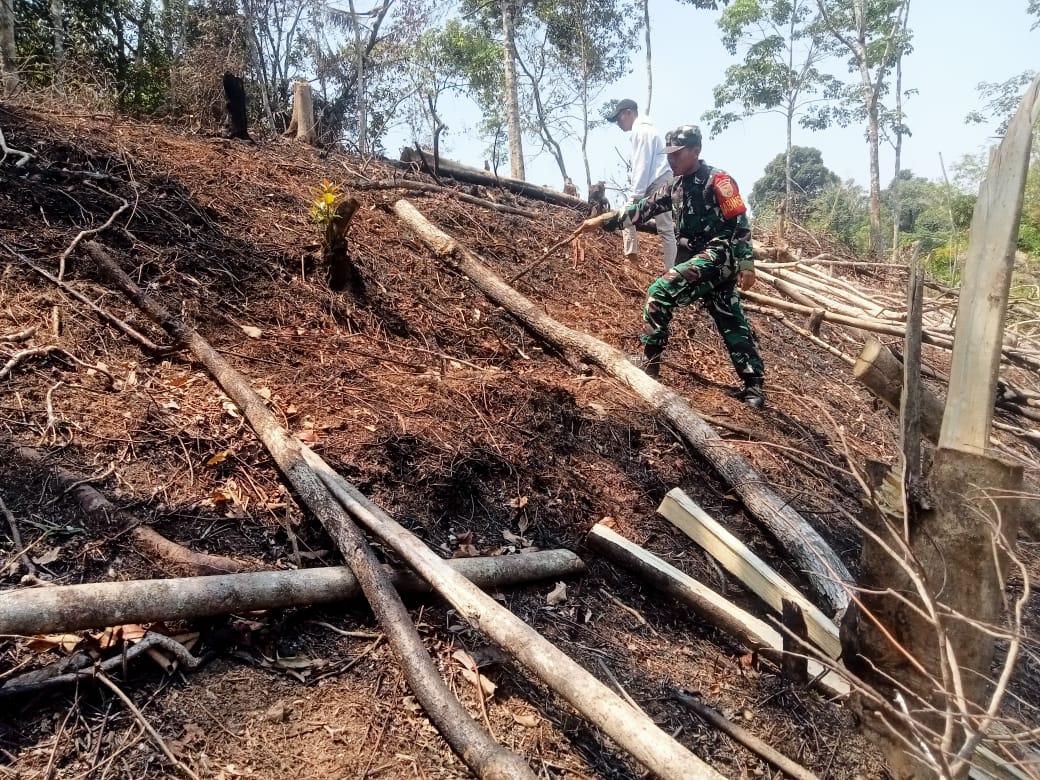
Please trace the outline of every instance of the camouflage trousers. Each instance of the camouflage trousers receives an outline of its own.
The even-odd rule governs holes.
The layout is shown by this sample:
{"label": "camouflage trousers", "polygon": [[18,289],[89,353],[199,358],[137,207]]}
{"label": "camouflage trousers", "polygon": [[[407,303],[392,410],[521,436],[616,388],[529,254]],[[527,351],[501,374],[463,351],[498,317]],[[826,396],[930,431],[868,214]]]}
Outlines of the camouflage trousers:
{"label": "camouflage trousers", "polygon": [[737,267],[727,251],[707,250],[695,256],[680,248],[676,265],[650,285],[643,314],[644,324],[641,342],[645,345],[665,346],[668,339],[670,322],[677,306],[686,306],[700,300],[713,319],[724,341],[737,374],[746,383],[761,383],[764,378],[764,367],[753,332],[740,304],[740,295],[736,285]]}

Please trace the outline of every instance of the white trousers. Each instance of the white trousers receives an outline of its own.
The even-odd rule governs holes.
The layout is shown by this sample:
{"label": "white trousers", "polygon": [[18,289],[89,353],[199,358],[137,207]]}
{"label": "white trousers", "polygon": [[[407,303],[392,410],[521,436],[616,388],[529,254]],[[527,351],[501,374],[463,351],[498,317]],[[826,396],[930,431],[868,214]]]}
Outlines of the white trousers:
{"label": "white trousers", "polygon": [[[654,217],[655,222],[662,245],[662,258],[664,271],[671,269],[675,262],[677,254],[677,248],[674,221],[670,210]],[[623,232],[624,255],[637,255],[639,251],[639,241],[638,232],[635,227],[628,227]],[[672,176],[670,172],[651,183],[643,197],[649,197],[670,183]]]}

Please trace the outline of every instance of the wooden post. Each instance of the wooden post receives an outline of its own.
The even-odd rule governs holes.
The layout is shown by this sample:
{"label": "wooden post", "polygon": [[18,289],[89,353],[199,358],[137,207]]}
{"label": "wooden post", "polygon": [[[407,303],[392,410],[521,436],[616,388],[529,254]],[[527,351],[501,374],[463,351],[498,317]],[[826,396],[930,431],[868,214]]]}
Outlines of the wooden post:
{"label": "wooden post", "polygon": [[949,394],[939,441],[941,447],[985,452],[988,446],[994,405],[1005,318],[1032,139],[1032,129],[1040,115],[1040,75],[1030,86],[1000,145],[992,157],[976,203],[971,226],[971,234],[957,314],[956,335],[951,364]]}

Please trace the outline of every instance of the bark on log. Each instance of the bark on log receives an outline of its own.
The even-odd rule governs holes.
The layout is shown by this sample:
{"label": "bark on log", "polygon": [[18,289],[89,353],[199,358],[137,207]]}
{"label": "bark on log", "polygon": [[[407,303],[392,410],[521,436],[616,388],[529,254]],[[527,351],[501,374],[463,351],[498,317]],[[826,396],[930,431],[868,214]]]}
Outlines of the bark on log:
{"label": "bark on log", "polygon": [[506,284],[473,254],[430,223],[409,202],[401,200],[395,206],[396,213],[436,255],[463,273],[492,301],[505,308],[533,332],[565,351],[577,353],[629,386],[663,416],[706,461],[712,465],[741,498],[748,509],[771,533],[807,574],[812,586],[823,598],[831,615],[843,612],[849,600],[844,585],[852,580],[847,568],[820,536],[800,515],[770,489],[765,480],[742,455],[735,453],[680,395],[659,383],[631,364],[620,351],[588,335],[569,328],[548,317],[541,308]]}
{"label": "bark on log", "polygon": [[[270,571],[218,576],[97,583],[6,591],[0,602],[0,634],[26,635],[65,632],[135,623],[181,620],[240,612],[342,602],[362,595],[360,585],[348,567],[331,567],[292,571]],[[500,588],[538,580],[562,578],[585,572],[585,564],[569,550],[551,550],[494,557],[453,559],[444,562],[482,589]],[[399,592],[429,592],[427,583],[406,571],[392,574],[392,582]]]}
{"label": "bark on log", "polygon": [[[588,203],[580,199],[518,179],[495,176],[483,170],[469,167],[456,162],[441,159],[437,169],[440,176],[445,176],[460,181],[498,188],[503,188],[530,199],[542,201],[565,207],[571,208],[584,214],[589,210]],[[414,164],[425,170],[432,172],[432,158],[412,148],[402,150],[400,167],[410,170]]]}
{"label": "bark on log", "polygon": [[96,523],[115,523],[130,527],[129,536],[147,557],[161,561],[170,571],[188,576],[202,576],[245,572],[255,569],[257,565],[224,556],[197,552],[170,540],[148,526],[137,524],[123,516],[119,509],[80,476],[56,464],[50,464],[42,451],[27,447],[16,447],[13,455],[24,462],[50,471],[59,485],[74,499],[84,513]]}
{"label": "bark on log", "polygon": [[415,696],[445,739],[468,766],[481,778],[535,778],[525,760],[494,742],[478,725],[446,686],[415,629],[404,605],[359,529],[335,501],[303,459],[300,442],[283,429],[264,401],[232,367],[196,332],[188,328],[168,311],[146,296],[96,242],[88,242],[83,248],[136,305],[179,342],[184,343],[207,368],[226,393],[238,406],[300,497],[323,524],[359,581]]}

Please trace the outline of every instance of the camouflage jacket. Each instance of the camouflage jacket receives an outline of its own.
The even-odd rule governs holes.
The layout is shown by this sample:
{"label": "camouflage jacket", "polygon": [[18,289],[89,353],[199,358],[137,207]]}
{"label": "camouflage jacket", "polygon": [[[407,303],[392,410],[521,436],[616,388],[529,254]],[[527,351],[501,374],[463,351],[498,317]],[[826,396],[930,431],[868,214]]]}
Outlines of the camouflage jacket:
{"label": "camouflage jacket", "polygon": [[697,170],[681,178],[674,178],[669,186],[660,190],[651,196],[617,211],[603,226],[607,231],[649,222],[655,215],[671,210],[675,221],[676,234],[681,246],[686,246],[694,255],[709,249],[721,250],[733,258],[739,270],[753,269],[751,229],[746,206],[730,174],[701,162]]}

